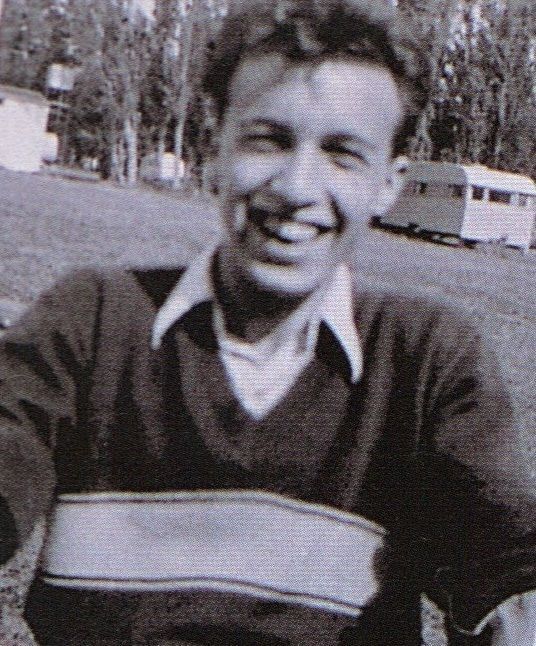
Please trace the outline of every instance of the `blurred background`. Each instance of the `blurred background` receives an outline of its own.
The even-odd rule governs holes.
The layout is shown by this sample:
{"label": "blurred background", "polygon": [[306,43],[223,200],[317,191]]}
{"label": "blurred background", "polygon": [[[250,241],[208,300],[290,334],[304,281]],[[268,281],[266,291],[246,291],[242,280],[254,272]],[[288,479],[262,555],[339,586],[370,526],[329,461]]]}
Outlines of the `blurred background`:
{"label": "blurred background", "polygon": [[[135,184],[140,174],[180,186],[191,184],[207,190],[211,180],[203,162],[209,154],[214,130],[214,117],[200,87],[200,69],[210,52],[207,45],[226,10],[227,0],[4,0],[0,28],[0,83],[40,92],[50,105],[44,128],[50,134],[44,162],[94,172],[123,184]],[[536,176],[536,6],[532,0],[399,0],[398,5],[421,36],[430,64],[430,98],[418,119],[416,135],[408,146],[413,159],[481,163],[493,168]]]}
{"label": "blurred background", "polygon": [[[112,266],[165,265],[185,262],[220,232],[210,161],[215,146],[216,122],[210,103],[200,88],[200,70],[211,53],[208,43],[226,10],[226,0],[0,0],[0,325],[7,325],[62,274],[80,265]],[[421,35],[428,58],[430,98],[417,119],[416,133],[407,146],[412,160],[479,164],[536,178],[536,6],[533,0],[399,0],[398,4]],[[501,359],[505,379],[511,390],[521,435],[526,444],[536,485],[536,381],[534,369],[536,341],[536,251],[511,248],[496,242],[470,248],[463,244],[440,244],[421,237],[374,227],[355,250],[359,281],[364,285],[410,291],[459,307],[479,325]],[[32,574],[42,535],[41,526],[26,547],[0,573],[0,643],[12,646],[34,643],[21,618],[25,591]],[[446,646],[441,614],[425,601],[423,645]]]}

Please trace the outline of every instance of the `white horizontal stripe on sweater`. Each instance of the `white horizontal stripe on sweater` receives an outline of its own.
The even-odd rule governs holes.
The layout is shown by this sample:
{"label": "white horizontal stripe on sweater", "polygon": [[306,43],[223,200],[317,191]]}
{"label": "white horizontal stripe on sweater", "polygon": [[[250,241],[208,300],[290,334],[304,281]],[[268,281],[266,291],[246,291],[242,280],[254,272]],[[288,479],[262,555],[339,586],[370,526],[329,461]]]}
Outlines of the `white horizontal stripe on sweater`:
{"label": "white horizontal stripe on sweater", "polygon": [[74,589],[126,591],[186,591],[215,590],[317,608],[357,617],[379,589],[374,566],[376,557],[383,544],[385,532],[381,527],[361,517],[327,506],[308,503],[260,491],[235,490],[215,491],[140,493],[118,492],[64,495],[59,497],[44,554],[43,567],[44,581],[50,585]]}

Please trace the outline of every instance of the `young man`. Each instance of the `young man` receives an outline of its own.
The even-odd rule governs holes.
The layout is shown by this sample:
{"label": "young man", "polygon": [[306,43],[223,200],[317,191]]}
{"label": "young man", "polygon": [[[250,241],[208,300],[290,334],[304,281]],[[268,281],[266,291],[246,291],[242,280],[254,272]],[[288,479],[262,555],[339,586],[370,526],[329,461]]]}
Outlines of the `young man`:
{"label": "young man", "polygon": [[425,301],[354,289],[349,267],[369,216],[383,213],[396,199],[405,163],[398,155],[415,95],[417,52],[382,2],[246,2],[230,14],[206,79],[220,109],[219,193],[228,235],[184,269],[76,274],[53,289],[7,334],[2,346],[0,490],[6,556],[31,530],[40,514],[52,508],[51,527],[41,572],[30,593],[26,617],[42,644],[413,645],[420,644],[419,596],[425,591],[446,610],[454,644],[532,645],[531,589],[535,587],[535,500],[506,394],[492,355],[466,321]]}

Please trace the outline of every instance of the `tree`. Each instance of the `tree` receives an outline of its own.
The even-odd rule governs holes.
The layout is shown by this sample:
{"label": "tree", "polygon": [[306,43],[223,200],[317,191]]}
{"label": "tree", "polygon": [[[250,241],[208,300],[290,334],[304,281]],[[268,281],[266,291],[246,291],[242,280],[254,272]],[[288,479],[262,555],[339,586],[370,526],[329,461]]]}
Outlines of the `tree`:
{"label": "tree", "polygon": [[[149,66],[148,32],[150,27],[141,13],[134,11],[130,0],[99,0],[93,3],[91,15],[91,44],[93,52],[87,52],[87,58],[73,97],[73,103],[77,105],[76,118],[79,128],[83,129],[84,121],[97,122],[104,130],[103,139],[97,147],[102,155],[102,143],[106,144],[107,152],[105,165],[111,177],[121,184],[133,184],[137,181],[139,153],[140,106],[144,80]],[[79,48],[88,47],[87,38],[89,27],[77,35],[80,40]],[[88,86],[94,88],[94,94],[87,104],[80,99],[87,94]],[[100,110],[101,119],[96,118]]]}
{"label": "tree", "polygon": [[[105,170],[120,183],[135,183],[139,161],[142,154],[173,150],[177,160],[175,186],[181,185],[177,164],[184,158],[188,168],[206,180],[202,167],[209,154],[215,120],[200,84],[202,68],[208,54],[207,43],[226,9],[227,0],[157,0],[154,21],[136,11],[136,0],[11,0],[5,4],[0,31],[0,82],[43,91],[48,67],[53,61],[79,66],[78,81],[70,97],[71,107],[69,142],[73,158],[80,160],[87,155],[99,157]],[[398,0],[398,4],[420,35],[423,48],[429,59],[428,100],[417,120],[416,133],[409,148],[413,158],[486,163],[492,167],[536,174],[536,88],[536,5],[530,0]]]}
{"label": "tree", "polygon": [[51,61],[50,44],[52,32],[52,16],[54,12],[54,7],[49,0],[12,0],[5,5],[0,26],[0,82],[40,91],[44,89],[44,81],[43,72]]}
{"label": "tree", "polygon": [[410,148],[414,158],[480,163],[496,168],[534,174],[536,135],[534,128],[536,120],[535,68],[536,62],[536,6],[529,0],[514,0],[507,2],[491,0],[401,0],[400,7],[423,35],[422,40],[430,58],[429,98],[417,121],[417,132]]}
{"label": "tree", "polygon": [[457,157],[474,162],[484,163],[494,168],[514,170],[530,173],[534,170],[530,163],[534,150],[535,138],[533,124],[536,117],[534,44],[536,36],[536,10],[532,4],[519,2],[502,5],[495,1],[487,0],[464,7],[464,29],[459,35],[450,100],[450,108],[457,124]]}
{"label": "tree", "polygon": [[[157,6],[155,31],[156,49],[160,57],[160,74],[154,77],[158,81],[152,86],[151,101],[157,98],[162,106],[158,114],[162,114],[159,124],[153,131],[156,135],[158,153],[163,154],[171,129],[172,133],[172,144],[176,162],[174,186],[178,187],[181,183],[178,165],[182,159],[188,158],[190,168],[194,159],[198,157],[200,143],[206,140],[202,133],[211,122],[211,115],[203,98],[200,85],[202,67],[206,57],[206,44],[211,30],[215,28],[224,9],[223,0],[162,0]],[[194,144],[189,138],[191,132],[201,135]]]}

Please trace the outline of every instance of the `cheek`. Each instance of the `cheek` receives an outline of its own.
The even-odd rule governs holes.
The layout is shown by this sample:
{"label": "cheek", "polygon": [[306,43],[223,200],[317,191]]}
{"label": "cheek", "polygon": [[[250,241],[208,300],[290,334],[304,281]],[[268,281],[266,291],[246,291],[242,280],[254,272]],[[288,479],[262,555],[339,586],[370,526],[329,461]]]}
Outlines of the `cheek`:
{"label": "cheek", "polygon": [[227,189],[229,193],[236,196],[245,195],[268,184],[276,172],[276,165],[274,161],[267,156],[237,155],[231,157],[228,162],[225,172],[227,179]]}
{"label": "cheek", "polygon": [[332,192],[332,197],[335,201],[342,217],[344,221],[344,230],[350,233],[362,230],[367,224],[373,212],[375,203],[377,198],[377,192],[369,182],[363,181],[354,181],[346,184],[337,190]]}
{"label": "cheek", "polygon": [[265,156],[237,155],[231,154],[221,160],[220,190],[221,202],[225,224],[228,232],[238,233],[244,229],[246,222],[246,211],[245,198],[251,195],[269,183],[275,171],[273,161]]}

